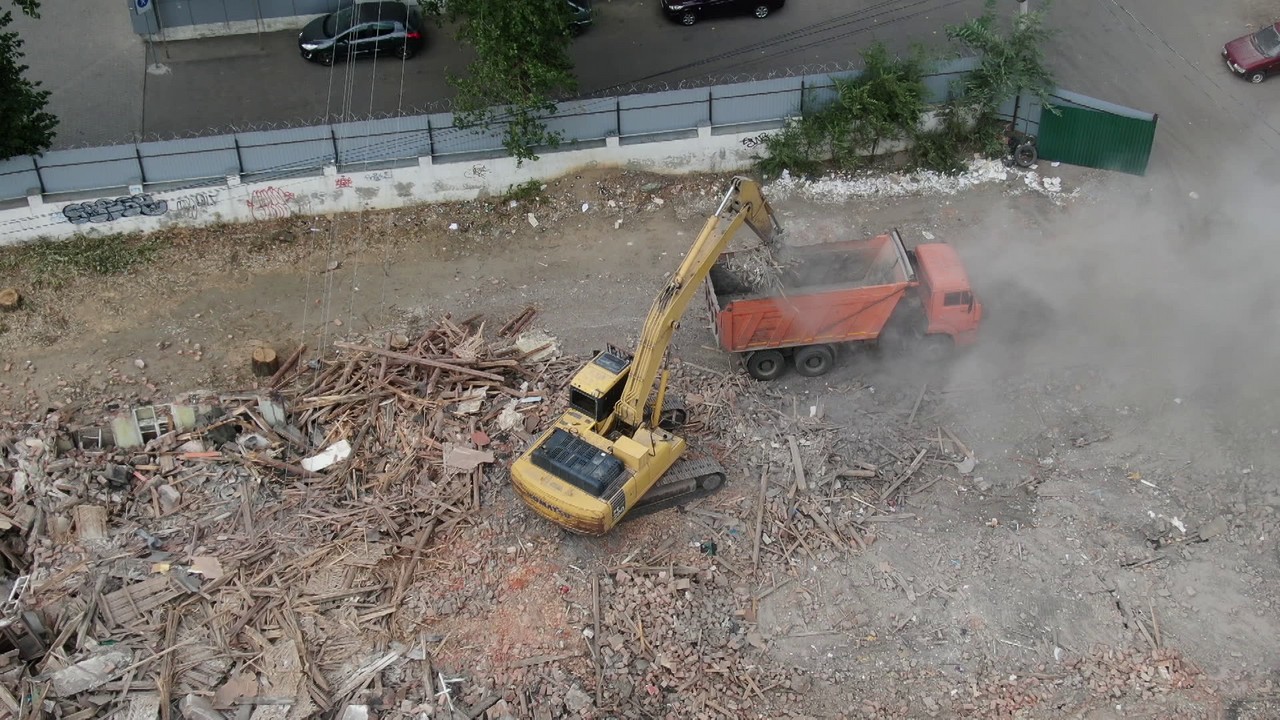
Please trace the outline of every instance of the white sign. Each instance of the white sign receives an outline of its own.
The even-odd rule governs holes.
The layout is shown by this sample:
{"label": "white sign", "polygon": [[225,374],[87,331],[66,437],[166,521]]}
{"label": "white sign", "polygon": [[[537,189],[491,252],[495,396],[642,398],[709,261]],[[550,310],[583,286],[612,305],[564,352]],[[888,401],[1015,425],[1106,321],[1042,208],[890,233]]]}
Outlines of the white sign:
{"label": "white sign", "polygon": [[143,14],[152,11],[153,0],[133,0],[134,9],[137,14]]}

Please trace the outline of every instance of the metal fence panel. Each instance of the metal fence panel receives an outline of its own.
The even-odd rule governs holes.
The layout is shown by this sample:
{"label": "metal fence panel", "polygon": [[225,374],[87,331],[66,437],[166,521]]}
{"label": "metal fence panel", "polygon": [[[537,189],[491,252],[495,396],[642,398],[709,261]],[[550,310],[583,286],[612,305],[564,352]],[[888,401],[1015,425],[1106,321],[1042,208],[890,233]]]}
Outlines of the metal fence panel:
{"label": "metal fence panel", "polygon": [[259,19],[259,15],[260,9],[259,0],[222,0],[224,7],[223,15],[229,22],[242,21],[255,21]]}
{"label": "metal fence panel", "polygon": [[324,14],[335,11],[340,5],[339,0],[251,0],[257,3],[258,7],[259,17],[266,19]]}
{"label": "metal fence panel", "polygon": [[404,117],[352,122],[333,125],[338,151],[338,166],[343,167],[356,164],[394,161],[430,155],[431,148],[430,129],[428,116],[408,116]]}
{"label": "metal fence panel", "polygon": [[44,189],[47,194],[96,190],[124,187],[142,182],[142,173],[135,144],[53,151],[49,151],[35,159],[44,182]]}
{"label": "metal fence panel", "polygon": [[617,98],[600,98],[559,103],[556,114],[546,119],[548,131],[561,133],[562,146],[570,145],[575,141],[590,141],[599,140],[619,132],[618,123]]}
{"label": "metal fence panel", "polygon": [[713,126],[734,125],[779,120],[800,115],[802,77],[785,77],[779,78],[711,87],[711,122]]}
{"label": "metal fence panel", "polygon": [[1041,158],[1089,167],[1118,171],[1139,175],[1145,174],[1155,136],[1156,118],[1143,119],[1065,105],[1059,105],[1042,115],[1038,145]]}
{"label": "metal fence panel", "polygon": [[1004,121],[1016,120],[1016,127],[1018,131],[1038,136],[1040,132],[1041,115],[1044,111],[1043,106],[1038,97],[1029,92],[1023,92],[1019,98],[1009,98],[1000,105],[996,112],[996,116]]}
{"label": "metal fence panel", "polygon": [[350,4],[351,0],[152,0],[154,12],[135,13],[133,0],[126,0],[124,4],[130,14],[134,31],[139,34],[159,34],[163,28],[176,28],[204,24],[225,24],[229,22],[267,20],[271,19],[325,14],[337,10],[341,5]]}
{"label": "metal fence panel", "polygon": [[623,137],[687,130],[711,123],[710,91],[706,88],[665,91],[645,94],[617,97],[619,117],[619,135]]}
{"label": "metal fence panel", "polygon": [[962,94],[965,75],[976,67],[978,62],[976,58],[961,58],[938,63],[923,80],[926,88],[925,102],[936,104],[944,103]]}
{"label": "metal fence panel", "polygon": [[835,81],[839,79],[851,79],[857,77],[860,73],[853,71],[843,71],[845,72],[817,75],[808,75],[801,77],[803,89],[801,97],[801,114],[822,109],[837,99],[837,93]]}
{"label": "metal fence panel", "polygon": [[223,177],[240,174],[239,159],[235,145],[235,135],[214,136],[140,143],[137,147],[141,162],[144,183],[172,182]]}
{"label": "metal fence panel", "polygon": [[1154,114],[1060,89],[1056,89],[1051,95],[1051,102],[1057,105],[1076,107],[1104,112],[1114,115],[1149,121],[1153,121],[1157,118]]}
{"label": "metal fence panel", "polygon": [[253,180],[300,175],[336,163],[335,146],[331,125],[240,133],[235,135],[239,145],[241,166],[244,174],[256,176]]}
{"label": "metal fence panel", "polygon": [[39,194],[41,189],[40,177],[36,170],[34,158],[30,156],[20,156],[6,160],[0,161],[0,200],[9,200],[23,198],[31,194]]}
{"label": "metal fence panel", "polygon": [[[498,124],[489,129],[480,127],[472,128],[455,127],[452,113],[437,113],[429,116],[431,128],[431,138],[434,157],[464,154],[493,152],[502,150],[505,128],[502,124]],[[496,113],[500,116],[501,110]]]}
{"label": "metal fence panel", "polygon": [[194,17],[191,12],[189,0],[173,0],[169,2],[157,3],[153,0],[153,12],[156,16],[158,25],[163,28],[170,28],[191,25],[195,24]]}

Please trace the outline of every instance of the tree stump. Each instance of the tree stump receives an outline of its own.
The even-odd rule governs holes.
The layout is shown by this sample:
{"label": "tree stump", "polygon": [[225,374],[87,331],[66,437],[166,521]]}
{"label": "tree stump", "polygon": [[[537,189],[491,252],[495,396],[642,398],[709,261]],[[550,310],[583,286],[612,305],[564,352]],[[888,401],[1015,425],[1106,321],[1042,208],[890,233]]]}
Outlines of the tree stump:
{"label": "tree stump", "polygon": [[15,288],[5,288],[0,290],[0,311],[14,311],[20,307],[23,299],[20,293]]}
{"label": "tree stump", "polygon": [[270,377],[279,369],[280,361],[275,351],[271,348],[263,346],[259,346],[253,350],[251,361],[252,370],[255,376],[262,377]]}

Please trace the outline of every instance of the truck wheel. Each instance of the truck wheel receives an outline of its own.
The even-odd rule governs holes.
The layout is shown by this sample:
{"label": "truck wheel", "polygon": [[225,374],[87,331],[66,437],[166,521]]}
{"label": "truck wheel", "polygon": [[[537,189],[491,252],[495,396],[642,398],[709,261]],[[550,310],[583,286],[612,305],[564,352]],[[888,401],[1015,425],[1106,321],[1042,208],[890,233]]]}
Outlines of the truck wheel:
{"label": "truck wheel", "polygon": [[933,363],[943,362],[954,353],[954,341],[951,336],[940,334],[930,334],[920,339],[918,350],[919,354],[926,362]]}
{"label": "truck wheel", "polygon": [[820,345],[802,347],[795,354],[793,360],[796,370],[801,375],[807,377],[815,377],[823,375],[830,371],[834,363],[834,354],[829,346]]}
{"label": "truck wheel", "polygon": [[749,374],[757,380],[766,381],[775,379],[781,375],[785,368],[785,363],[781,352],[774,350],[763,350],[750,353],[746,359],[746,368]]}

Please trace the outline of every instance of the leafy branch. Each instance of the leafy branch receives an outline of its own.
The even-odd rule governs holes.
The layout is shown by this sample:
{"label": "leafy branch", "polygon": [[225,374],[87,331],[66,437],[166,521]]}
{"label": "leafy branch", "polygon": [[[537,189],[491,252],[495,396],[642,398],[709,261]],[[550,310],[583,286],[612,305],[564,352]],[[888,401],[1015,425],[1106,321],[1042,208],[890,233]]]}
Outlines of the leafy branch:
{"label": "leafy branch", "polygon": [[556,100],[570,94],[578,88],[568,50],[571,41],[570,8],[565,0],[452,0],[419,0],[425,12],[458,23],[457,39],[474,50],[476,57],[464,75],[449,73],[449,80],[456,90],[455,121],[462,127],[503,128],[505,148],[520,162],[537,159],[536,148],[558,146],[562,135],[547,128],[545,118],[556,111]]}

